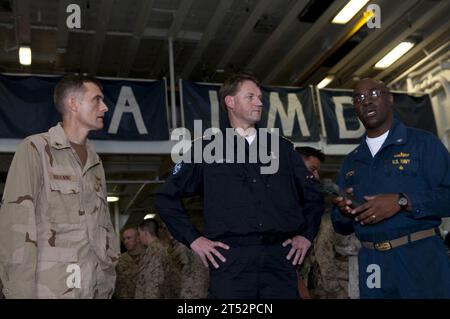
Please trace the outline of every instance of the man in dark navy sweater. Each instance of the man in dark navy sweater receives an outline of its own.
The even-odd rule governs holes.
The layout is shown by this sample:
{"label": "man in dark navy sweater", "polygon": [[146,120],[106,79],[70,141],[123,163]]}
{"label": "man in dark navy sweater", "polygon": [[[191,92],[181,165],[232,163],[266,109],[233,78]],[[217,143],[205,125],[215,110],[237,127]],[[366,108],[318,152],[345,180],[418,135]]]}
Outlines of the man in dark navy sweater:
{"label": "man in dark navy sweater", "polygon": [[[323,209],[323,198],[316,184],[311,181],[311,175],[307,170],[300,156],[295,150],[292,143],[283,138],[258,129],[255,124],[260,120],[263,107],[260,83],[253,76],[238,74],[227,79],[219,91],[220,101],[227,110],[230,128],[236,133],[225,138],[224,158],[215,162],[205,161],[191,163],[181,162],[175,166],[172,174],[156,193],[155,207],[175,238],[193,249],[210,269],[209,298],[298,298],[296,265],[301,264],[318,230]],[[200,194],[203,200],[204,230],[201,234],[193,225],[185,212],[181,200],[184,196]],[[248,160],[256,154],[270,154],[271,159],[277,162],[277,170],[264,174],[265,163],[259,156],[257,161]],[[192,149],[199,143],[204,150],[214,138],[209,137],[196,140]],[[239,146],[244,150],[246,161],[239,161]],[[231,142],[233,154],[228,153]]]}

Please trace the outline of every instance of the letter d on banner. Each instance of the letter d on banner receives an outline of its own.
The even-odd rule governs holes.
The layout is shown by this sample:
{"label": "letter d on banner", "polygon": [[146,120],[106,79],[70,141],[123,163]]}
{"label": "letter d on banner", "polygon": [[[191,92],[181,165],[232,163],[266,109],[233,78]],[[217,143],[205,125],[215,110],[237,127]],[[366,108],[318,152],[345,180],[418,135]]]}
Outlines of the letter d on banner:
{"label": "letter d on banner", "polygon": [[358,119],[359,128],[356,130],[348,130],[346,126],[344,115],[344,104],[348,104],[352,105],[352,101],[350,96],[336,96],[332,98],[333,102],[335,106],[336,119],[338,124],[339,130],[339,139],[352,139],[361,137],[365,133],[365,129],[361,122]]}

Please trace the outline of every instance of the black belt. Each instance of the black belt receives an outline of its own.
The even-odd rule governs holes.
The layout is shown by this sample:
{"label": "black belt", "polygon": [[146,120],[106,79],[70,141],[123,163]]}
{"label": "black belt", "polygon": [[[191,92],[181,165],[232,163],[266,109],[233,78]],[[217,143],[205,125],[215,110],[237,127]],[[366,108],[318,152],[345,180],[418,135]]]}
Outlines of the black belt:
{"label": "black belt", "polygon": [[226,244],[243,246],[256,245],[281,245],[285,241],[295,236],[291,233],[255,233],[257,234],[239,235],[222,236],[213,240],[224,242]]}

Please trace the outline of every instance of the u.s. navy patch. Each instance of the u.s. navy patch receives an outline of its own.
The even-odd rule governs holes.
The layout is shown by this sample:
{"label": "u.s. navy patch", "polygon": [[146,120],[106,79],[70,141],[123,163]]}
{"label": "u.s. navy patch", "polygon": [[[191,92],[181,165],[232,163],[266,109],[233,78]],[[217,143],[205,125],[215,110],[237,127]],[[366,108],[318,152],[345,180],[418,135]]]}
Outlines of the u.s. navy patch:
{"label": "u.s. navy patch", "polygon": [[182,166],[182,162],[178,163],[174,166],[172,174],[175,175],[180,171]]}

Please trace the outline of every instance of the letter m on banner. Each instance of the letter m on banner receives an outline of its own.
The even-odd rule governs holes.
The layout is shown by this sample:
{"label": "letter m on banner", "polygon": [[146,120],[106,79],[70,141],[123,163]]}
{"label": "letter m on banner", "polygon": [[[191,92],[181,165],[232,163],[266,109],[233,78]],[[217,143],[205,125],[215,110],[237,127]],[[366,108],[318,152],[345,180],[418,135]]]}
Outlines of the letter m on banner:
{"label": "letter m on banner", "polygon": [[265,107],[265,111],[261,123],[266,123],[267,128],[280,128],[280,133],[295,142],[316,142],[320,140],[316,114],[314,110],[312,90],[309,88],[295,88],[263,87],[263,100]]}

